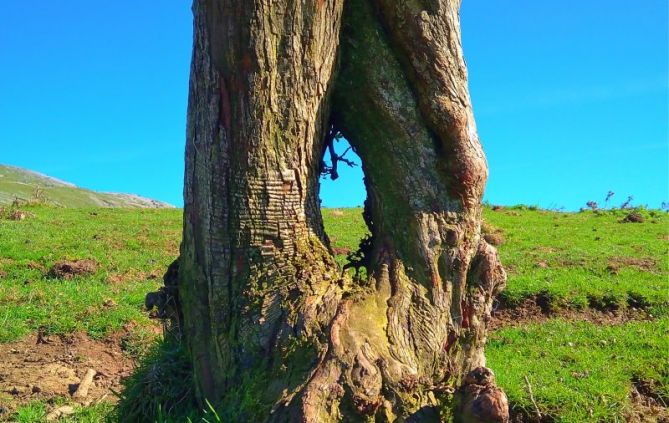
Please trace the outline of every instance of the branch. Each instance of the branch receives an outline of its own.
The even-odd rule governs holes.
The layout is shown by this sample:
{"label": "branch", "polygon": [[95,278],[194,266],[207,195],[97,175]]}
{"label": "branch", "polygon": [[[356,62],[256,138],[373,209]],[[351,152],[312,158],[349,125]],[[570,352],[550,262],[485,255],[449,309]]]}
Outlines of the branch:
{"label": "branch", "polygon": [[344,157],[352,148],[350,145],[341,155],[337,154],[334,148],[334,142],[343,138],[341,132],[335,130],[334,126],[331,126],[326,134],[325,145],[330,156],[331,164],[329,167],[324,159],[321,162],[321,175],[330,175],[331,180],[335,180],[339,177],[338,170],[338,163],[342,162],[350,167],[354,167],[358,164]]}

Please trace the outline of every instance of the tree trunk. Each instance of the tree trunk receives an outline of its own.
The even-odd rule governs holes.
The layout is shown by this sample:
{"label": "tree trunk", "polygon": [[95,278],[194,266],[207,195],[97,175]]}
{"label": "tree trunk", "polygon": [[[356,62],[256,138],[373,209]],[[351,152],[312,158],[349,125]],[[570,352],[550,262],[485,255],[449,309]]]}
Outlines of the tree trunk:
{"label": "tree trunk", "polygon": [[[194,40],[189,101],[185,183],[184,230],[178,277],[180,325],[191,352],[198,396],[220,406],[229,421],[437,421],[452,410],[461,421],[503,421],[507,418],[506,399],[484,367],[483,346],[493,298],[506,280],[495,250],[480,237],[481,201],[488,170],[475,129],[460,42],[458,0],[399,2],[390,0],[340,0],[194,0]],[[337,268],[323,227],[318,196],[321,158],[329,125],[342,132],[362,158],[368,194],[365,215],[372,234],[365,261],[369,276],[365,281],[354,280]]]}

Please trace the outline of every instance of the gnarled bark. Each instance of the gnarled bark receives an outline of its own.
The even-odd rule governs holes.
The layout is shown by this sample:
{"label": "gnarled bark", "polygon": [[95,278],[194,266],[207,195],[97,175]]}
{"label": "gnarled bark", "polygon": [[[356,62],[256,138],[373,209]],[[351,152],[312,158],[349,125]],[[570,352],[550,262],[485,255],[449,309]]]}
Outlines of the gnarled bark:
{"label": "gnarled bark", "polygon": [[[459,398],[456,414],[462,420],[505,421],[505,398],[484,366],[483,346],[493,298],[506,279],[495,250],[480,237],[481,200],[487,175],[487,165],[476,133],[461,48],[457,0],[420,1],[344,0],[194,0],[194,40],[187,133],[184,230],[179,267],[180,324],[191,351],[199,396],[223,407],[229,419],[241,421],[434,421]],[[347,137],[363,160],[368,196],[365,214],[372,233],[371,249],[367,253],[368,281],[353,281],[337,268],[323,228],[318,199],[319,170],[327,125],[333,125]]]}

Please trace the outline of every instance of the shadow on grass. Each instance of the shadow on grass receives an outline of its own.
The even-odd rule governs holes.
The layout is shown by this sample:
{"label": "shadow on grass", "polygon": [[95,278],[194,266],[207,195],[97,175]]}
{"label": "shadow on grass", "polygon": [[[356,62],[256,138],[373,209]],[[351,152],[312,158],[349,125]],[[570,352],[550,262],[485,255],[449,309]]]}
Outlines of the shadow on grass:
{"label": "shadow on grass", "polygon": [[[211,412],[203,411],[197,402],[193,388],[193,379],[189,357],[184,345],[170,340],[158,342],[141,361],[134,374],[124,381],[124,390],[119,394],[120,400],[112,416],[112,420],[125,423],[138,422],[181,422],[218,421],[212,408]],[[202,419],[206,414],[208,420]]]}

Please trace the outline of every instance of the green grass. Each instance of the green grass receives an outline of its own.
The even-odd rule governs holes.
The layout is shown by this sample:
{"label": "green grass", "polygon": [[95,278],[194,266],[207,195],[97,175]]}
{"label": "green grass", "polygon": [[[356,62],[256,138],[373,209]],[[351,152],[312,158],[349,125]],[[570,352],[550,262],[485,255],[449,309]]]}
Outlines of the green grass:
{"label": "green grass", "polygon": [[599,326],[585,322],[570,323],[559,320],[513,328],[505,328],[491,335],[486,350],[489,366],[495,371],[498,381],[504,388],[511,402],[518,408],[531,415],[535,408],[530,401],[525,375],[529,380],[540,411],[561,421],[625,421],[625,417],[632,409],[629,396],[632,380],[637,379],[654,382],[657,394],[669,403],[669,362],[666,357],[669,350],[669,319],[664,318],[654,322],[631,322],[619,325]]}
{"label": "green grass", "polygon": [[[619,223],[630,212],[620,211],[596,213],[591,212],[571,213],[561,213],[517,208],[498,211],[486,210],[483,216],[487,222],[502,231],[506,242],[498,248],[503,263],[509,274],[508,286],[502,297],[512,303],[539,293],[546,293],[556,306],[584,307],[590,305],[600,305],[609,299],[621,307],[626,307],[630,301],[656,307],[658,312],[665,312],[669,299],[669,263],[668,259],[669,247],[666,237],[669,232],[669,215],[658,211],[644,212],[646,219],[644,223]],[[620,265],[617,273],[608,268],[612,262],[616,262],[622,257],[647,261],[652,264],[648,270],[633,264]]]}
{"label": "green grass", "polygon": [[[524,378],[528,376],[541,411],[560,421],[613,421],[626,415],[631,407],[629,395],[634,377],[653,381],[658,395],[668,397],[669,373],[665,351],[669,350],[669,283],[668,248],[669,218],[666,213],[644,211],[645,223],[620,223],[626,212],[557,213],[518,207],[484,212],[488,230],[497,230],[506,240],[498,249],[510,276],[502,299],[511,306],[538,294],[550,299],[552,307],[647,307],[659,320],[652,322],[637,321],[608,326],[552,320],[544,324],[527,324],[492,333],[487,349],[488,360],[517,410],[533,410]],[[41,206],[24,208],[30,215],[23,221],[0,219],[0,342],[14,341],[40,328],[56,334],[82,330],[99,339],[131,322],[139,329],[151,325],[142,306],[145,293],[160,287],[162,273],[177,254],[181,228],[181,210],[162,209],[69,209]],[[325,224],[334,248],[355,251],[361,238],[368,232],[362,219],[362,209],[323,210]],[[59,259],[94,259],[99,269],[92,275],[66,280],[48,278],[48,270]],[[20,422],[41,421],[48,405],[39,402],[23,407],[15,417]],[[103,405],[81,411],[69,421],[100,421],[109,408]],[[345,253],[336,257],[340,264],[345,263]],[[609,267],[622,257],[628,262]],[[106,300],[112,300],[113,306],[105,306]],[[202,413],[185,413],[194,417]]]}
{"label": "green grass", "polygon": [[[65,416],[57,420],[60,423],[100,423],[106,420],[106,416],[110,415],[113,411],[113,405],[107,402],[103,402],[87,407],[78,407],[74,408],[74,413],[68,416]],[[63,401],[56,401],[56,405],[48,405],[42,401],[35,401],[20,408],[13,417],[15,423],[43,423],[48,412]]]}
{"label": "green grass", "polygon": [[[24,209],[33,215],[23,221],[0,220],[0,338],[0,342],[16,340],[41,327],[47,332],[60,334],[82,330],[95,337],[102,337],[130,322],[148,325],[147,315],[141,309],[146,293],[159,287],[164,269],[178,253],[178,241],[180,237],[181,210],[62,209],[49,207],[32,207]],[[98,264],[98,271],[93,275],[66,280],[49,278],[48,271],[55,262],[65,259],[94,259]]]}
{"label": "green grass", "polygon": [[[358,249],[361,238],[369,233],[366,225],[362,217],[363,208],[348,208],[344,209],[323,209],[322,214],[327,233],[331,243],[334,248],[343,248],[354,252]],[[336,254],[337,263],[341,266],[347,263],[346,254]]]}

